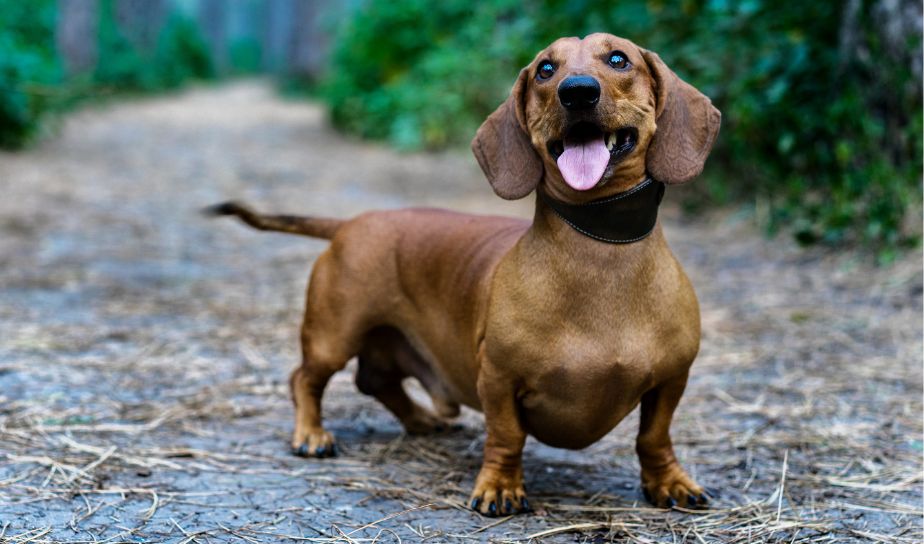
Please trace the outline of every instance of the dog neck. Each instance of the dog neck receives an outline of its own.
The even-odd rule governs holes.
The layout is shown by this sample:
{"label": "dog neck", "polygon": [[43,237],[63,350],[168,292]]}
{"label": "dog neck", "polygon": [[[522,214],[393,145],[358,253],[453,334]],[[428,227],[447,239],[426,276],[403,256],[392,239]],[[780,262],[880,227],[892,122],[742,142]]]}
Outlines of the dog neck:
{"label": "dog neck", "polygon": [[664,184],[647,176],[642,182],[629,190],[585,203],[575,204],[564,202],[551,197],[541,187],[537,192],[537,219],[545,207],[573,230],[600,243],[613,244],[629,244],[640,241],[648,237],[654,229],[657,221],[657,212],[665,190]]}

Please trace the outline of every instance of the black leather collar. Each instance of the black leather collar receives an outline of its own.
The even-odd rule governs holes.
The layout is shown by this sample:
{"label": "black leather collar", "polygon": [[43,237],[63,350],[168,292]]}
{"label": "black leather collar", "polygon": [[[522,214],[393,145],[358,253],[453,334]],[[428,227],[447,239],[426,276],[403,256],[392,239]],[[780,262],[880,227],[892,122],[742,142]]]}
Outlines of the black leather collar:
{"label": "black leather collar", "polygon": [[665,190],[664,184],[647,176],[643,182],[629,190],[618,194],[581,204],[571,204],[559,201],[549,196],[542,190],[538,191],[540,197],[562,220],[581,234],[602,242],[617,244],[631,243],[645,238],[653,231],[657,218],[657,211]]}

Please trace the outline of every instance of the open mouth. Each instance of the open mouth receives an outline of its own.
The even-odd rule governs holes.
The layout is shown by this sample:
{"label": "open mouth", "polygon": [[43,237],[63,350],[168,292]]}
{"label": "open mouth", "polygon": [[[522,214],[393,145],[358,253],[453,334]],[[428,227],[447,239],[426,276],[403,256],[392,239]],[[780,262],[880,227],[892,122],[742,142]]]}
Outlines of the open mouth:
{"label": "open mouth", "polygon": [[550,154],[555,159],[566,182],[570,186],[576,190],[589,190],[598,184],[608,168],[616,164],[633,150],[637,142],[638,132],[635,127],[624,127],[611,131],[604,131],[595,123],[583,121],[569,127],[562,140],[553,140],[548,142],[547,147]]}

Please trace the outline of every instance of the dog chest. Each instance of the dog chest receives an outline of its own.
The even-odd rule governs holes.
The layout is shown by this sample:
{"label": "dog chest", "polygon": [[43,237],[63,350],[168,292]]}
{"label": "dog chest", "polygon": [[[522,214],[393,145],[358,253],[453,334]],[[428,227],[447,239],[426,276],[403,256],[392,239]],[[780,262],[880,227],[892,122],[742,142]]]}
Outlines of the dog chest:
{"label": "dog chest", "polygon": [[543,442],[557,447],[582,448],[596,441],[616,426],[638,403],[643,392],[650,388],[653,381],[653,365],[646,357],[625,353],[603,358],[577,349],[569,354],[562,354],[535,362],[535,372],[524,378],[519,400],[523,421],[530,433]]}

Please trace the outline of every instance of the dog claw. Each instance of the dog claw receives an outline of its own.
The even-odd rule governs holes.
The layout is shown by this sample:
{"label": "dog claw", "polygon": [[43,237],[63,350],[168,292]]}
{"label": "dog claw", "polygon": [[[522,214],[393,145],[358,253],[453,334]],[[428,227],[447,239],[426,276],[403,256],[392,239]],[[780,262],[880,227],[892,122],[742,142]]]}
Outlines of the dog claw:
{"label": "dog claw", "polygon": [[704,489],[693,481],[679,465],[674,464],[674,466],[661,469],[657,472],[649,471],[643,468],[641,489],[647,501],[655,507],[670,509],[678,506],[691,509],[703,508],[708,501],[708,496]]}
{"label": "dog claw", "polygon": [[487,517],[493,517],[513,515],[527,513],[532,511],[528,500],[521,495],[519,501],[514,497],[503,498],[499,496],[488,501],[482,495],[471,499],[469,503],[469,507],[480,514]]}
{"label": "dog claw", "polygon": [[333,457],[337,455],[338,451],[336,444],[330,444],[316,447],[312,452],[308,443],[304,443],[299,446],[292,449],[292,454],[299,457],[308,458],[310,457],[319,458]]}
{"label": "dog claw", "polygon": [[337,455],[336,444],[330,444],[328,445],[320,446],[316,448],[315,452],[315,456],[319,458],[324,458],[333,457]]}

